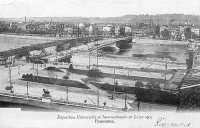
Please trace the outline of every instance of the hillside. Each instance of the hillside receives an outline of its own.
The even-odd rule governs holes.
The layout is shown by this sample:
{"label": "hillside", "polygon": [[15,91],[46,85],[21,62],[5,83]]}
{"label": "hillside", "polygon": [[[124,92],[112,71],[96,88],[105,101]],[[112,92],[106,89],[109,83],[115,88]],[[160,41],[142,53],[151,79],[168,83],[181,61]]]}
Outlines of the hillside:
{"label": "hillside", "polygon": [[[150,23],[150,19],[153,23],[166,24],[174,24],[182,22],[188,22],[193,24],[200,25],[200,15],[193,15],[175,14],[165,14],[151,15],[145,14],[147,15],[126,15],[119,17],[107,17],[103,18],[97,17],[27,17],[28,22],[29,21],[34,20],[34,21],[47,22],[53,21],[54,22],[72,22],[77,23],[81,22],[94,23],[124,23],[135,24],[138,22]],[[24,18],[0,18],[1,21],[24,21]]]}

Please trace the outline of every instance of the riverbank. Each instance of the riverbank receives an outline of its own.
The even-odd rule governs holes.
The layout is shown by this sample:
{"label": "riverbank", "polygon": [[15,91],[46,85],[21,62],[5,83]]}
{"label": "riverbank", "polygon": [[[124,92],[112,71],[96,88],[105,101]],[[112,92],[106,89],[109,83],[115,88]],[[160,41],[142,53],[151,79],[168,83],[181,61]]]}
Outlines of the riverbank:
{"label": "riverbank", "polygon": [[[179,46],[188,46],[188,43],[190,42],[186,41],[181,41],[167,40],[152,39],[145,39],[147,38],[143,39],[139,38],[135,38],[136,44],[149,45],[164,45]],[[199,43],[198,45],[200,45]]]}
{"label": "riverbank", "polygon": [[46,40],[52,41],[59,40],[69,39],[71,38],[59,37],[50,37],[42,36],[38,36],[32,35],[34,36],[28,35],[19,34],[15,33],[16,34],[10,33],[0,33],[0,37],[5,37],[18,38],[27,39],[31,39]]}

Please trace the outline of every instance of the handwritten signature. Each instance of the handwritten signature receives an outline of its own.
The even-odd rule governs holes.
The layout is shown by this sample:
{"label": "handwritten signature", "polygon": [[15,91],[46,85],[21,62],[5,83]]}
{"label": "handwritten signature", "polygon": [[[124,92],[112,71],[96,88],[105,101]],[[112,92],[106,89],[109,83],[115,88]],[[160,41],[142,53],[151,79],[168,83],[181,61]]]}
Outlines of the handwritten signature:
{"label": "handwritten signature", "polygon": [[179,122],[170,122],[165,119],[166,118],[161,117],[160,116],[157,120],[155,125],[153,126],[160,127],[190,127],[191,125],[191,123]]}

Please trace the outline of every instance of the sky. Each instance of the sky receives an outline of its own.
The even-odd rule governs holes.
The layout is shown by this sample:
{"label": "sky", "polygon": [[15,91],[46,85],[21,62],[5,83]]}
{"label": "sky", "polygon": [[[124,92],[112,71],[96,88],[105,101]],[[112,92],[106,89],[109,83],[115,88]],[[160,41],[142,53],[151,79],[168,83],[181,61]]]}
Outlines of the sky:
{"label": "sky", "polygon": [[121,16],[129,14],[131,15],[146,14],[154,15],[155,14],[191,14],[200,15],[200,0],[0,0],[0,18],[27,17],[75,17],[112,17]]}

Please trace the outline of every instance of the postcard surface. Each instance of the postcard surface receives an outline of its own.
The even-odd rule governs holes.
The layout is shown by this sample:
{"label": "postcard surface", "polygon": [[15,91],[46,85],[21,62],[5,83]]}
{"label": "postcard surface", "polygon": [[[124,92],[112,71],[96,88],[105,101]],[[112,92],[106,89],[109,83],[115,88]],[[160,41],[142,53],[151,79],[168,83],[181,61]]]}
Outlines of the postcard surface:
{"label": "postcard surface", "polygon": [[5,128],[53,128],[57,127],[64,128],[68,127],[77,128],[83,127],[90,128],[130,128],[134,127],[139,128],[198,128],[199,124],[200,98],[200,11],[200,0],[194,0],[82,0],[0,0],[0,111],[0,127]]}

